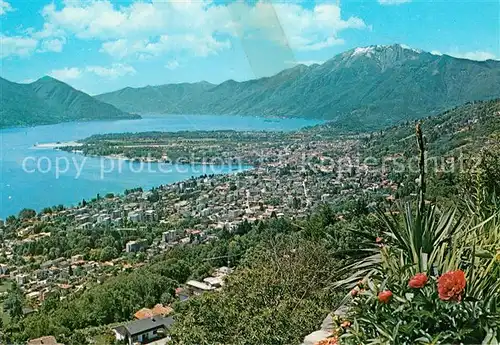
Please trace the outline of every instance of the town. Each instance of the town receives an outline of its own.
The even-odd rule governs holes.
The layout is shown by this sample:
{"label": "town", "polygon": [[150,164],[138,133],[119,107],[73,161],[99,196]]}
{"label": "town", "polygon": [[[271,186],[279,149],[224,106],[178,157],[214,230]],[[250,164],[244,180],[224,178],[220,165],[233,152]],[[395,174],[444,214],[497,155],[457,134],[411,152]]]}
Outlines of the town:
{"label": "town", "polygon": [[[331,205],[352,202],[355,207],[370,207],[393,201],[399,185],[388,178],[388,172],[365,164],[354,164],[360,157],[359,140],[315,140],[303,135],[300,139],[285,140],[271,146],[265,144],[244,144],[237,152],[239,160],[254,163],[257,157],[266,157],[252,168],[237,173],[206,175],[144,191],[140,188],[126,191],[123,195],[108,194],[69,208],[59,207],[49,208],[40,213],[10,217],[2,226],[3,241],[0,248],[0,272],[4,298],[7,285],[13,280],[22,290],[27,301],[22,311],[24,315],[35,313],[43,301],[54,294],[61,299],[80,292],[95,284],[99,284],[117,272],[134,270],[159,255],[179,246],[190,246],[216,240],[221,230],[230,232],[245,223],[251,224],[264,219],[285,217],[295,219],[305,219],[310,212],[323,204]],[[170,306],[159,303],[151,310],[138,311],[135,321],[112,328],[117,340],[145,342],[155,338],[168,339],[167,334],[157,330],[167,329],[174,320],[167,316],[172,311]],[[228,258],[228,265],[199,280],[190,280],[175,291],[178,299],[187,299],[191,295],[218,289],[224,284],[224,277],[232,272]],[[120,241],[107,241],[107,237],[100,238],[98,242],[79,246],[68,244],[68,248],[50,246],[57,235],[65,237],[72,233],[90,237],[97,233],[104,233],[110,229],[121,234]],[[237,157],[228,153],[233,161]]]}

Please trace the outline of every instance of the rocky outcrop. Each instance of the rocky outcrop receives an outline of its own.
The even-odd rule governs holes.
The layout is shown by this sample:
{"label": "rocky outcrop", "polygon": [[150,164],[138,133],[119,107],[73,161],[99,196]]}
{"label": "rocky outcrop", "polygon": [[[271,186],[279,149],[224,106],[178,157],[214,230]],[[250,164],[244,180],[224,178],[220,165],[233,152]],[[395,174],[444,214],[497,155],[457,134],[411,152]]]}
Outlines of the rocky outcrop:
{"label": "rocky outcrop", "polygon": [[314,345],[320,341],[325,339],[327,338],[332,334],[334,325],[333,324],[333,316],[330,312],[324,320],[321,326],[321,329],[310,334],[306,336],[304,340],[303,345]]}

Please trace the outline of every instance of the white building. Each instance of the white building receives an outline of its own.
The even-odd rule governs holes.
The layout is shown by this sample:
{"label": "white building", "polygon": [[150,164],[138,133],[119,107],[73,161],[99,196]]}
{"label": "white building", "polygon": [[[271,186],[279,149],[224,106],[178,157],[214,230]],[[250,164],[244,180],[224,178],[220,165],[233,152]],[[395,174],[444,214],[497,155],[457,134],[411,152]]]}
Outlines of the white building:
{"label": "white building", "polygon": [[145,220],[149,222],[153,222],[153,221],[157,220],[157,216],[155,211],[153,210],[149,210],[145,211]]}
{"label": "white building", "polygon": [[214,288],[219,288],[223,286],[224,285],[223,278],[221,277],[208,277],[203,279],[203,282],[207,283],[209,285]]}
{"label": "white building", "polygon": [[186,284],[190,290],[191,290],[196,294],[200,294],[204,292],[211,291],[215,289],[214,287],[206,283],[193,280],[191,280],[186,283]]}
{"label": "white building", "polygon": [[141,212],[137,212],[133,211],[135,212],[130,212],[128,215],[128,220],[134,223],[141,222],[142,222],[143,219],[142,214]]}
{"label": "white building", "polygon": [[25,274],[20,274],[15,276],[15,280],[17,284],[22,286],[23,285],[27,283],[29,279],[29,275]]}

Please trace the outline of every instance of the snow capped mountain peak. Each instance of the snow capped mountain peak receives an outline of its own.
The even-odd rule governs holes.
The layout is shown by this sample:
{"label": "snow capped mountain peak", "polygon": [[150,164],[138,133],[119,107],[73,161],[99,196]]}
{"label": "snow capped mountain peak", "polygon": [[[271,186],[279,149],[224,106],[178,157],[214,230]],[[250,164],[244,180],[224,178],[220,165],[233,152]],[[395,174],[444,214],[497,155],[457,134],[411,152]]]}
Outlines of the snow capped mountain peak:
{"label": "snow capped mountain peak", "polygon": [[415,61],[427,58],[427,54],[423,51],[419,49],[416,49],[404,44],[394,44],[390,45],[375,45],[364,47],[360,47],[352,49],[344,53],[338,55],[332,59],[332,65],[341,65],[349,67],[354,66],[372,66],[376,65],[382,71],[395,66],[399,66],[409,61]]}
{"label": "snow capped mountain peak", "polygon": [[411,48],[410,46],[403,44],[399,44],[399,46],[403,49],[412,51],[419,54],[422,53],[424,52],[420,49]]}
{"label": "snow capped mountain peak", "polygon": [[373,54],[375,50],[373,46],[369,46],[371,47],[362,47],[356,48],[352,54],[351,55],[352,57],[362,55],[366,55],[367,57],[371,57],[371,54]]}
{"label": "snow capped mountain peak", "polygon": [[350,57],[362,56],[371,57],[377,53],[382,53],[388,51],[407,51],[413,53],[419,54],[423,52],[422,50],[418,49],[411,48],[410,46],[403,44],[395,44],[393,45],[375,45],[366,47],[362,47],[356,48],[350,52]]}

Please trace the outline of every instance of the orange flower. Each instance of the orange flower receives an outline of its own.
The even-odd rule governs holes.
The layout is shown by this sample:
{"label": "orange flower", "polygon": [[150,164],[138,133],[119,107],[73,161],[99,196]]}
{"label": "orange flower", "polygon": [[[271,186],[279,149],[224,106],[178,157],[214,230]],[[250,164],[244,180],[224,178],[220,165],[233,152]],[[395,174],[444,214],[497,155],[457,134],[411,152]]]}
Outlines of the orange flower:
{"label": "orange flower", "polygon": [[390,290],[384,290],[378,294],[378,300],[382,303],[388,304],[391,299],[393,294],[392,293]]}
{"label": "orange flower", "polygon": [[422,288],[425,286],[428,280],[427,275],[424,273],[418,273],[409,280],[408,284],[410,288],[416,288],[414,289]]}
{"label": "orange flower", "polygon": [[438,278],[438,288],[439,298],[442,300],[453,300],[460,301],[462,297],[463,290],[465,289],[466,283],[465,273],[459,269],[455,271],[451,271],[444,274]]}
{"label": "orange flower", "polygon": [[338,339],[338,337],[334,336],[336,337],[332,337],[316,342],[315,345],[337,345],[339,344]]}
{"label": "orange flower", "polygon": [[347,328],[351,326],[351,323],[348,321],[344,321],[341,325],[342,328]]}

